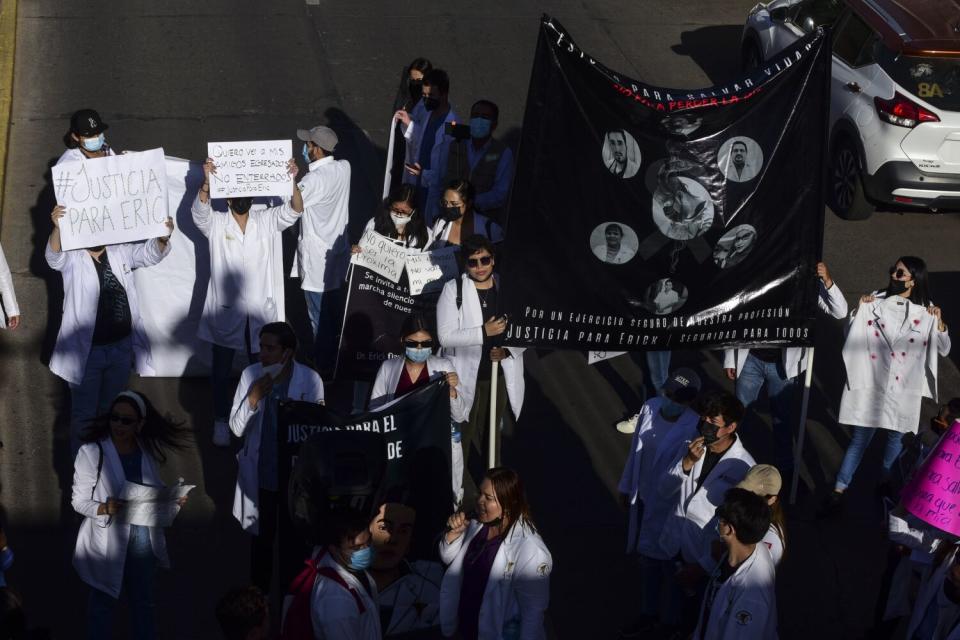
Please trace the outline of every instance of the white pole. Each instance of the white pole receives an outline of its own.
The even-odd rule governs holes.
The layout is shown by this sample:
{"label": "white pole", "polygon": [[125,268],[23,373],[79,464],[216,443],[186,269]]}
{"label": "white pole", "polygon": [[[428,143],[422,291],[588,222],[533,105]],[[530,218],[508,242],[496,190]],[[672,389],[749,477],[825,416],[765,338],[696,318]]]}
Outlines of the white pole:
{"label": "white pole", "polygon": [[499,362],[492,362],[489,408],[488,454],[488,469],[497,466],[496,446],[497,438],[497,430],[498,426],[496,412],[499,369]]}
{"label": "white pole", "polygon": [[806,371],[802,399],[799,427],[799,431],[794,459],[794,464],[789,502],[791,505],[795,504],[798,485],[800,468],[803,458],[802,454],[805,436],[809,397],[812,382],[814,355],[814,348],[812,347],[806,350]]}

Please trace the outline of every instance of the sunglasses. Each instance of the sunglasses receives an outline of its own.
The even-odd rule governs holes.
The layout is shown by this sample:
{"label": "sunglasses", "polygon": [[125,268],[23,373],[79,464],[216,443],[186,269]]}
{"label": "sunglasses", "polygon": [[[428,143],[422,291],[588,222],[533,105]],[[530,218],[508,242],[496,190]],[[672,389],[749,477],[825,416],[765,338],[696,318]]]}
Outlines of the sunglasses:
{"label": "sunglasses", "polygon": [[466,262],[468,267],[473,268],[477,268],[482,265],[483,266],[489,266],[492,262],[492,256],[484,256],[479,258],[469,258]]}
{"label": "sunglasses", "polygon": [[899,279],[905,276],[912,276],[909,271],[904,269],[893,266],[889,268],[889,274]]}
{"label": "sunglasses", "polygon": [[418,341],[408,340],[403,343],[405,348],[414,348],[412,349],[421,348],[433,348],[434,344],[433,339],[429,340],[423,341]]}
{"label": "sunglasses", "polygon": [[126,416],[121,416],[117,414],[110,414],[109,419],[111,423],[118,423],[124,426],[130,426],[136,423],[137,419],[132,417]]}

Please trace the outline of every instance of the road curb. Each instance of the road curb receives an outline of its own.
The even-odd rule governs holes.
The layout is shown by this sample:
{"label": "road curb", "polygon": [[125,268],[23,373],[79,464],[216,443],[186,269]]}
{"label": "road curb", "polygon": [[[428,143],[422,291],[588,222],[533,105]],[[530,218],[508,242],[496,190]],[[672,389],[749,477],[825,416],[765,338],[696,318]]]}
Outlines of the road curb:
{"label": "road curb", "polygon": [[0,228],[2,228],[2,219],[5,185],[5,175],[7,163],[7,155],[12,107],[13,77],[15,59],[16,37],[17,0],[0,0]]}

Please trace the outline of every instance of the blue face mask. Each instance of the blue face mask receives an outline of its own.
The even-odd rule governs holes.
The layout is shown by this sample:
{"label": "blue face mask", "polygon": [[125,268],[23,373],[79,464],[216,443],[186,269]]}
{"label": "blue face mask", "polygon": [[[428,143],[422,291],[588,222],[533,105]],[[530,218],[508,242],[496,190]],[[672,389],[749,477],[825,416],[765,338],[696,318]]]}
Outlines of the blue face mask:
{"label": "blue face mask", "polygon": [[357,571],[362,571],[368,569],[371,565],[374,554],[372,546],[368,546],[352,552],[347,565],[350,570]]}
{"label": "blue face mask", "polygon": [[308,165],[312,162],[312,160],[309,153],[309,149],[307,143],[304,143],[302,151],[303,158]]}
{"label": "blue face mask", "polygon": [[667,418],[672,419],[679,417],[685,409],[684,405],[677,403],[671,399],[665,397],[662,402],[660,410],[663,416]]}
{"label": "blue face mask", "polygon": [[408,360],[415,363],[422,363],[427,361],[433,351],[429,348],[415,348],[407,347],[405,350],[405,355]]}
{"label": "blue face mask", "polygon": [[92,152],[96,152],[101,150],[105,143],[105,136],[101,132],[97,137],[93,138],[82,139],[82,145],[85,150]]}
{"label": "blue face mask", "polygon": [[479,117],[472,117],[469,123],[471,139],[483,139],[490,136],[492,128],[492,123],[490,119]]}

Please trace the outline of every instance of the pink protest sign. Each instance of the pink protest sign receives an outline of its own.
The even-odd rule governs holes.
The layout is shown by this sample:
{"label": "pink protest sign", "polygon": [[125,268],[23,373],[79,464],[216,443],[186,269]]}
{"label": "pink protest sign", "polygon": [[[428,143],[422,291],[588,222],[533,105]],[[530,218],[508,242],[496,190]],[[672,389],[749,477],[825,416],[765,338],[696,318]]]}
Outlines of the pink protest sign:
{"label": "pink protest sign", "polygon": [[901,501],[908,512],[932,526],[956,536],[960,536],[960,420],[956,420],[942,437],[933,451],[923,463],[909,483],[902,491]]}

